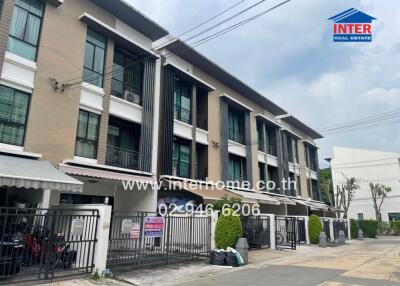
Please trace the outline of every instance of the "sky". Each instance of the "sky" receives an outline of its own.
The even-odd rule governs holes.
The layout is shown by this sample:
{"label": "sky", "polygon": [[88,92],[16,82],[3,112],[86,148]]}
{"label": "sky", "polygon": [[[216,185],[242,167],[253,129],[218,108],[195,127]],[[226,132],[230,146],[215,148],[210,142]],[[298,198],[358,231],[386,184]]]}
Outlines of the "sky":
{"label": "sky", "polygon": [[[315,130],[390,111],[400,108],[400,0],[293,0],[253,22],[195,48],[233,74]],[[239,1],[235,0],[126,0],[146,15],[160,24],[172,34],[177,35],[186,31]],[[323,139],[317,141],[319,148],[320,166],[324,167],[329,164],[323,159],[332,156],[333,146],[338,146],[396,152],[400,152],[400,123],[393,124],[327,136]],[[327,19],[350,8],[356,8],[378,19],[373,24],[373,43],[333,43],[332,38],[332,23]],[[233,24],[278,4],[281,0],[268,0],[227,24]],[[220,21],[260,0],[246,0],[233,10],[221,16]],[[183,41],[191,35],[183,35]]]}

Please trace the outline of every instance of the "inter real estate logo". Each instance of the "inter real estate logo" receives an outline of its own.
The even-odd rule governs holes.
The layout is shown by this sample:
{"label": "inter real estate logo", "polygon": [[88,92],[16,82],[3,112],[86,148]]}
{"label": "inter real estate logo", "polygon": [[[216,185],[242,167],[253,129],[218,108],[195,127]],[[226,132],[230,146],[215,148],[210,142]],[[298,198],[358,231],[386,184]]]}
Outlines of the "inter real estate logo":
{"label": "inter real estate logo", "polygon": [[373,17],[353,8],[351,8],[328,19],[334,21],[333,30],[333,42],[372,42],[372,21],[377,19]]}

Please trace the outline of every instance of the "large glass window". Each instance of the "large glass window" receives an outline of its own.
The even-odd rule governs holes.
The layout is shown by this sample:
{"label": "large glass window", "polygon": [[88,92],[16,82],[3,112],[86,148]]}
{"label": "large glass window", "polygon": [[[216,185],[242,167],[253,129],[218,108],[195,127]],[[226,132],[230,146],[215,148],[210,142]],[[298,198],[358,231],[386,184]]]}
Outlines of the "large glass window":
{"label": "large glass window", "polygon": [[179,142],[175,142],[173,148],[173,175],[180,177],[189,178],[190,174],[190,148],[189,146]]}
{"label": "large glass window", "polygon": [[191,124],[191,86],[188,84],[177,78],[175,79],[175,83],[174,110],[175,118],[179,120],[188,124]]}
{"label": "large glass window", "polygon": [[265,148],[264,131],[264,124],[262,122],[258,121],[257,122],[257,128],[258,146],[258,150],[262,152],[265,152]]}
{"label": "large glass window", "polygon": [[97,155],[97,151],[98,139],[99,128],[100,116],[94,113],[88,112],[89,111],[80,110],[79,112],[77,133],[76,140],[75,155],[81,157],[96,159]]}
{"label": "large glass window", "polygon": [[10,28],[8,41],[7,50],[22,57],[35,61],[36,57],[39,38],[44,5],[41,1],[33,0],[15,0],[15,4]]}
{"label": "large glass window", "polygon": [[24,142],[25,133],[27,117],[29,105],[29,95],[19,91],[4,86],[0,86],[0,143],[15,145],[19,146],[23,146]]}
{"label": "large glass window", "polygon": [[244,117],[242,112],[229,108],[228,113],[228,139],[236,142],[242,144],[244,144]]}
{"label": "large glass window", "polygon": [[230,155],[229,159],[228,168],[228,177],[229,181],[238,182],[242,182],[245,178],[244,173],[245,163],[244,159],[233,155]]}
{"label": "large glass window", "polygon": [[277,156],[277,147],[276,128],[271,127],[267,126],[266,128],[267,144],[267,153],[274,156]]}
{"label": "large glass window", "polygon": [[143,61],[136,56],[120,48],[116,48],[114,54],[114,58],[112,80],[112,95],[126,100],[137,104],[141,104],[142,91],[142,87],[144,67]]}
{"label": "large glass window", "polygon": [[105,51],[107,42],[106,38],[99,34],[89,29],[88,28],[87,34],[85,51],[85,55],[83,73],[83,80],[88,83],[101,87],[103,86],[103,76],[105,57]]}
{"label": "large glass window", "polygon": [[389,221],[400,221],[400,213],[388,213]]}

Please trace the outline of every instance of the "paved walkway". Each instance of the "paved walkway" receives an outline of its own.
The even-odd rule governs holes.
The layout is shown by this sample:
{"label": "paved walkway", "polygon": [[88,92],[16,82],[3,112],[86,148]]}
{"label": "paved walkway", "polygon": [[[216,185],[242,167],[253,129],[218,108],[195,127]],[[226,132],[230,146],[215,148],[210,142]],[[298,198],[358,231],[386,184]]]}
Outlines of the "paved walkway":
{"label": "paved walkway", "polygon": [[361,285],[370,286],[378,286],[400,285],[400,238],[391,237],[374,240],[352,241],[347,245],[339,247],[322,249],[314,246],[300,246],[297,251],[275,251],[269,250],[251,251],[250,256],[250,264],[244,267],[232,268],[211,266],[204,262],[191,263],[144,270],[138,270],[118,274],[119,281],[112,280],[106,281],[79,280],[56,283],[60,286],[72,286],[76,285],[93,286],[105,285],[110,286],[134,285],[147,286],[215,286],[222,285],[237,286],[246,285],[257,286],[280,285],[303,286],[357,286]]}

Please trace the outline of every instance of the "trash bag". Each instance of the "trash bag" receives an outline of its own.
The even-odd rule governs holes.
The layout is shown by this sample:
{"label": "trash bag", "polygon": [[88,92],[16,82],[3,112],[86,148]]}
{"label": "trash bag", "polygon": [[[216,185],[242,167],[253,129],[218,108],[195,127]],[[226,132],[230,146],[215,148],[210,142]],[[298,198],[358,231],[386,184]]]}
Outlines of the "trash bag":
{"label": "trash bag", "polygon": [[217,265],[221,266],[225,265],[225,252],[222,252],[217,250],[213,250],[211,253],[210,258],[210,264],[213,265]]}
{"label": "trash bag", "polygon": [[225,257],[226,263],[227,266],[238,267],[239,265],[238,260],[236,254],[237,253],[231,252],[227,252],[226,255],[226,259]]}

